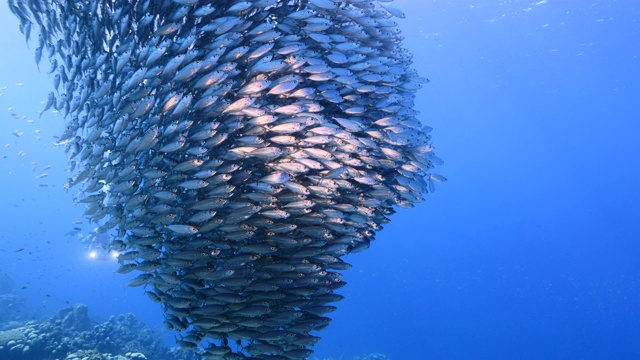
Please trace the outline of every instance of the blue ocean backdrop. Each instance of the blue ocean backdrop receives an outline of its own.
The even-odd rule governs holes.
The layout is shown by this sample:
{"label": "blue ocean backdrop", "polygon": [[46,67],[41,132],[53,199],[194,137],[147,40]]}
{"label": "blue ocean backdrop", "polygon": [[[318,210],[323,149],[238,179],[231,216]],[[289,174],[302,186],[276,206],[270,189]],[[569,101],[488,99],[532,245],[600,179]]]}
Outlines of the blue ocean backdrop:
{"label": "blue ocean backdrop", "polygon": [[[416,107],[423,122],[433,127],[433,143],[445,164],[435,170],[449,179],[413,209],[399,209],[368,250],[345,257],[354,266],[342,276],[348,284],[337,292],[345,296],[314,349],[314,358],[351,359],[376,352],[390,359],[640,359],[640,99],[640,2],[628,0],[457,1],[397,0],[391,4],[406,13],[406,19],[398,19],[406,47],[413,55],[413,67],[431,82],[417,93]],[[41,61],[39,72],[34,60],[34,43],[27,44],[5,2],[0,7],[0,220],[0,282],[14,297],[0,311],[24,320],[46,318],[74,304],[86,304],[92,317],[101,322],[117,314],[132,313],[173,347],[174,337],[164,326],[161,306],[150,301],[141,289],[124,286],[133,275],[116,274],[116,260],[91,258],[79,239],[94,228],[83,216],[83,206],[74,206],[75,189],[66,190],[68,163],[63,149],[52,144],[66,121],[51,110],[39,116],[53,85],[47,62]]]}

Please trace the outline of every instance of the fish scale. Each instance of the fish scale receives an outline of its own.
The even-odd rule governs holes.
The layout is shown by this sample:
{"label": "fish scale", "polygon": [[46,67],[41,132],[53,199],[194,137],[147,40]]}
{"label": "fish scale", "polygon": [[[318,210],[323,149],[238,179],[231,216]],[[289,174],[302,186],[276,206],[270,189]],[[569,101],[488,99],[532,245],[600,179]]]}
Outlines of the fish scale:
{"label": "fish scale", "polygon": [[[290,359],[306,359],[318,338],[309,334],[329,325],[330,304],[343,298],[334,292],[344,285],[339,272],[350,267],[340,256],[367,248],[396,207],[411,207],[445,178],[432,171],[442,161],[434,155],[429,128],[421,125],[413,108],[414,93],[426,82],[411,69],[411,54],[402,48],[400,32],[391,17],[402,18],[405,14],[385,3],[374,1],[292,0],[216,1],[214,6],[194,0],[151,1],[111,0],[96,2],[94,7],[70,8],[45,0],[15,0],[21,10],[10,7],[23,26],[40,30],[37,63],[44,48],[56,50],[50,57],[57,93],[51,93],[53,107],[66,114],[68,124],[64,136],[70,157],[78,162],[68,186],[76,186],[88,202],[85,214],[104,230],[116,233],[112,247],[128,254],[118,272],[141,271],[131,286],[145,285],[149,298],[163,304],[168,324],[183,334],[180,344],[189,349],[200,346],[208,356],[262,358],[276,352]],[[106,197],[91,181],[82,182],[88,178],[105,180]],[[235,350],[226,345],[228,338],[243,344]],[[185,289],[197,302],[185,301]],[[77,121],[91,118],[91,126]],[[95,150],[96,143],[110,155]]]}

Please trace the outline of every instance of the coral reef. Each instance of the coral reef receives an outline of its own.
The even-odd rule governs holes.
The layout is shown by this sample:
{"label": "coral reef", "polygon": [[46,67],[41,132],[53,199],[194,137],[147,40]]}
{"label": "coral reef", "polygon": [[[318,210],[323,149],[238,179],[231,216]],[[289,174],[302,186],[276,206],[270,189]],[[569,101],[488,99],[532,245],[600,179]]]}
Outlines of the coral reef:
{"label": "coral reef", "polygon": [[68,360],[144,360],[148,359],[146,356],[140,353],[127,353],[123,355],[118,355],[114,356],[108,353],[101,353],[95,350],[83,350],[66,355],[67,356],[63,359]]}
{"label": "coral reef", "polygon": [[80,360],[141,360],[145,359],[172,360],[188,360],[197,359],[193,353],[180,349],[167,349],[162,343],[158,335],[154,334],[131,314],[113,316],[106,322],[98,324],[89,317],[88,308],[84,305],[78,305],[63,309],[55,316],[44,322],[31,321],[22,326],[6,331],[0,331],[0,359],[33,360],[75,359]]}

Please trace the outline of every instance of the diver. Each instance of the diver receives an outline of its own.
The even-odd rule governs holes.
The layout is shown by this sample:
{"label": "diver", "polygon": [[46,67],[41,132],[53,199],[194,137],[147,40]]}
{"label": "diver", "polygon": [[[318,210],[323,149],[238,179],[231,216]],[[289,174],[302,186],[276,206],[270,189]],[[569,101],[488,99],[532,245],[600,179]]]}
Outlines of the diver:
{"label": "diver", "polygon": [[98,233],[96,228],[95,228],[87,234],[78,233],[81,243],[85,246],[85,250],[87,251],[89,258],[93,259],[102,260],[107,260],[116,258],[118,254],[110,249],[109,245],[111,242],[111,238],[108,233]]}

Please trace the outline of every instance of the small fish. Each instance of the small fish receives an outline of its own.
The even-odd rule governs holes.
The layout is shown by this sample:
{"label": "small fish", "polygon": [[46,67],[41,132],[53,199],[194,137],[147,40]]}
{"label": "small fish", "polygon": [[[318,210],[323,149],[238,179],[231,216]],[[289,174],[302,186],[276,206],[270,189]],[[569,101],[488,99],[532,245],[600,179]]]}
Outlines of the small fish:
{"label": "small fish", "polygon": [[41,117],[44,112],[52,107],[55,103],[55,94],[54,92],[50,92],[48,95],[48,97],[47,101],[43,110],[39,112],[39,117]]}
{"label": "small fish", "polygon": [[179,235],[189,235],[196,234],[199,232],[197,227],[190,225],[168,225],[167,228],[173,232]]}

